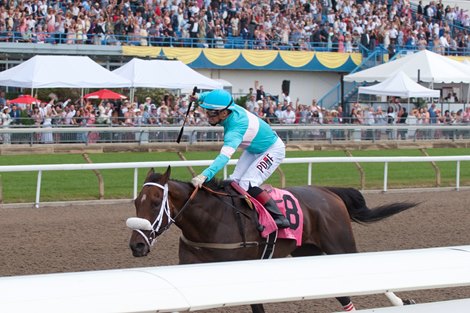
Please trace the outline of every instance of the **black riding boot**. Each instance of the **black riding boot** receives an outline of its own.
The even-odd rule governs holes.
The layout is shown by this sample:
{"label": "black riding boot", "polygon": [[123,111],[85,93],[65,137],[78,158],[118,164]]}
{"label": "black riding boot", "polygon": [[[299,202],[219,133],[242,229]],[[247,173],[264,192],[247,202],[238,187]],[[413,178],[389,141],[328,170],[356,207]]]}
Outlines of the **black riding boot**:
{"label": "black riding boot", "polygon": [[267,210],[273,218],[277,226],[281,229],[290,227],[290,223],[288,219],[281,213],[276,203],[266,191],[258,187],[251,187],[248,189],[248,193],[261,203]]}

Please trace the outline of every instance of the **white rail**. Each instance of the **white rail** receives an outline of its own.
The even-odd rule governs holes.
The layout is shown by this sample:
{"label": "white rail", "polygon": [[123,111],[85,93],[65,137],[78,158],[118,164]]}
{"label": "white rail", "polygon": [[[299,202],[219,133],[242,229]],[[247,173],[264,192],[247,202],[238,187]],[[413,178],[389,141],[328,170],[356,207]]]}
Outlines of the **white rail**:
{"label": "white rail", "polygon": [[[63,313],[122,313],[196,311],[219,307],[337,297],[374,294],[436,288],[470,286],[470,246],[336,255],[281,259],[246,261],[114,270],[8,277],[0,278],[0,312],[19,313],[34,312]],[[280,272],[284,275],[271,275]]]}
{"label": "white rail", "polygon": [[[0,166],[0,173],[5,172],[23,172],[38,171],[35,206],[39,208],[42,177],[42,171],[90,170],[99,169],[134,169],[133,198],[137,197],[139,185],[138,182],[138,169],[143,168],[166,168],[169,164],[173,167],[204,166],[209,166],[214,160],[196,160],[194,161],[166,161],[144,162],[106,163],[65,164],[33,165]],[[353,162],[364,163],[384,163],[384,179],[383,190],[385,193],[388,189],[388,164],[402,162],[456,162],[456,178],[455,189],[460,190],[460,162],[465,161],[470,161],[470,155],[463,156],[430,156],[408,157],[316,157],[286,158],[283,163],[286,164],[308,164],[307,180],[307,184],[311,186],[312,180],[312,165],[316,163],[349,163]],[[228,165],[234,165],[238,162],[237,158],[229,161]],[[228,177],[226,166],[223,171],[224,179]]]}

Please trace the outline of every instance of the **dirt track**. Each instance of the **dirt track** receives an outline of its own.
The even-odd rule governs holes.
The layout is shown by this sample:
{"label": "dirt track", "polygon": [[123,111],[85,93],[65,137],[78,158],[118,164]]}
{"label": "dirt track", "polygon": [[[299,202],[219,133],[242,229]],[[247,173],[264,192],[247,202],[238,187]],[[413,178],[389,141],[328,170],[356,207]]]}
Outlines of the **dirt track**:
{"label": "dirt track", "polygon": [[[52,207],[42,207],[38,209],[0,209],[0,276],[124,268],[133,267],[171,265],[177,263],[177,246],[179,231],[176,227],[171,228],[154,247],[154,251],[146,258],[133,258],[128,247],[129,231],[125,226],[126,218],[134,215],[134,209],[131,203],[115,205]],[[457,192],[453,191],[436,192],[372,194],[364,195],[370,208],[384,203],[400,201],[424,201],[420,206],[381,222],[369,226],[353,225],[358,246],[362,252],[460,245],[470,245],[470,190]],[[334,299],[319,300],[266,305],[267,312],[325,312],[340,311],[341,307]],[[420,302],[465,298],[470,298],[470,287],[400,293],[405,298],[412,298]],[[357,308],[361,309],[391,305],[383,295],[352,298]],[[246,306],[209,311],[233,313],[251,312]]]}

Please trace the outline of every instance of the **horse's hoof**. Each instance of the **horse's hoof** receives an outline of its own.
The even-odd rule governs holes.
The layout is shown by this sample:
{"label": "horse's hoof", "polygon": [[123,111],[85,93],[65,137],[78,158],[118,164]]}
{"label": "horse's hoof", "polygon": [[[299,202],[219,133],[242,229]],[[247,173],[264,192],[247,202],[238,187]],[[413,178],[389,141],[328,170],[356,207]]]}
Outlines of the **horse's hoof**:
{"label": "horse's hoof", "polygon": [[416,301],[412,299],[403,299],[403,304],[405,305],[409,305],[416,304]]}

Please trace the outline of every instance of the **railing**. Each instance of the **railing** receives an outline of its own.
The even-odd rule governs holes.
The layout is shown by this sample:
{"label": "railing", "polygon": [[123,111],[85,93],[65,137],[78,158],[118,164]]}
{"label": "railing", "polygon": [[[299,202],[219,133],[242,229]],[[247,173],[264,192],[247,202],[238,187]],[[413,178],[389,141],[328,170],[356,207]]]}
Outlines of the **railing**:
{"label": "railing", "polygon": [[[27,32],[11,31],[12,30],[0,34],[0,42],[9,42],[16,43],[20,42],[77,45],[75,44],[114,46],[126,45],[139,46],[177,47],[200,48],[246,49],[267,50],[313,51],[322,52],[339,52],[339,44],[330,42],[311,42],[308,38],[304,38],[294,41],[282,42],[278,40],[261,40],[247,36],[236,36],[226,35],[214,38],[182,37],[180,33],[175,33],[175,36],[155,35],[151,35],[143,36],[135,34],[126,35],[118,34],[82,34],[78,36],[74,33]],[[428,50],[447,55],[466,56],[470,55],[470,49],[463,47],[448,48],[436,47],[430,44],[419,48]],[[371,52],[359,43],[359,38],[353,38],[351,43],[352,49],[344,52],[359,52],[366,56]],[[418,45],[397,45],[395,49],[418,50]],[[452,25],[452,29],[455,28],[462,32],[467,32],[468,28]],[[381,44],[377,48],[382,49]]]}
{"label": "railing", "polygon": [[[411,125],[403,124],[380,126],[353,124],[321,124],[316,125],[298,124],[272,124],[272,127],[286,143],[320,141],[332,143],[337,142],[357,142],[361,141],[374,142],[383,140],[392,142],[408,140],[414,142],[432,140],[438,140],[457,141],[470,139],[470,124],[443,125],[439,124]],[[120,126],[84,127],[71,127],[60,126],[50,128],[28,127],[22,127],[0,128],[0,143],[7,144],[26,144],[31,146],[41,144],[63,144],[67,143],[92,145],[96,144],[119,143],[135,143],[139,144],[160,143],[171,143],[175,142],[181,126],[136,126],[124,127]],[[191,144],[199,142],[223,142],[223,128],[206,126],[187,126],[184,131],[182,141]]]}
{"label": "railing", "polygon": [[[19,42],[42,43],[75,45],[76,44],[118,46],[122,45],[141,46],[176,47],[199,48],[243,49],[270,50],[308,51],[327,52],[338,52],[339,46],[337,43],[320,42],[312,42],[303,39],[295,41],[282,42],[278,40],[259,40],[245,36],[228,36],[213,38],[183,38],[179,33],[174,36],[158,36],[154,35],[142,36],[135,34],[126,35],[112,34],[82,34],[79,39],[75,33],[51,33],[47,32],[21,33],[17,31],[11,31],[0,34],[0,42],[10,42],[15,43]],[[359,44],[353,43],[351,52],[359,52],[365,49]]]}
{"label": "railing", "polygon": [[[392,292],[470,286],[470,246],[449,247],[322,256],[185,265],[50,274],[0,278],[0,312],[67,312],[71,313],[94,312],[136,313],[151,312],[185,312],[251,304],[295,301],[359,295],[386,294],[398,310],[386,308],[386,312],[467,312],[470,299],[411,305],[404,308]],[[272,275],[281,271],[284,275]]]}
{"label": "railing", "polygon": [[[383,186],[383,192],[388,191],[388,164],[400,162],[440,162],[447,161],[456,162],[456,174],[455,189],[460,190],[460,163],[463,161],[470,161],[470,155],[466,156],[431,156],[409,157],[330,157],[322,158],[316,157],[294,158],[286,158],[282,164],[308,164],[308,168],[306,180],[309,186],[312,182],[312,168],[313,164],[324,163],[384,163]],[[165,168],[169,165],[169,161],[161,161],[157,162],[139,162],[117,163],[85,164],[61,164],[39,165],[30,165],[0,166],[0,173],[5,172],[27,172],[36,171],[38,172],[35,202],[35,207],[39,208],[42,178],[42,172],[47,171],[89,170],[112,169],[134,169],[133,198],[137,198],[139,185],[138,169],[145,168]],[[172,161],[170,166],[175,167],[202,166],[209,166],[214,160],[198,160],[196,161]],[[225,180],[228,176],[226,165],[223,170],[223,176]],[[228,165],[234,165],[239,161],[236,159],[228,161]]]}

